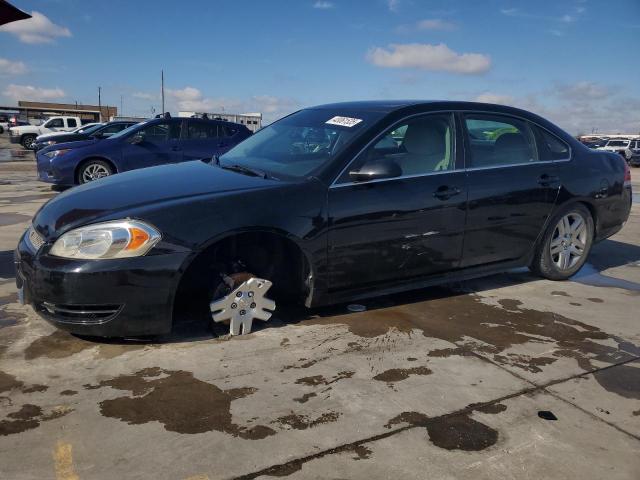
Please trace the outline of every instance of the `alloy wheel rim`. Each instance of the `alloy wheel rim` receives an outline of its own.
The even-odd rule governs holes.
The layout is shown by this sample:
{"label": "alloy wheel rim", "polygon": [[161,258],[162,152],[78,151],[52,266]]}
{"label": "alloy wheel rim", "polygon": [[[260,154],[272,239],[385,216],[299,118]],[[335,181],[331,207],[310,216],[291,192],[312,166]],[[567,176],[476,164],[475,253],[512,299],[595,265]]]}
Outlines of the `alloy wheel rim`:
{"label": "alloy wheel rim", "polygon": [[34,142],[35,144],[35,139],[31,137],[28,137],[25,141],[25,146],[28,150],[29,149],[33,148]]}
{"label": "alloy wheel rim", "polygon": [[275,302],[264,296],[273,283],[268,280],[252,277],[243,282],[227,295],[221,298],[213,300],[210,304],[210,309],[214,322],[230,321],[230,335],[239,335],[251,333],[253,320],[257,319],[265,321],[269,319],[276,307]]}
{"label": "alloy wheel rim", "polygon": [[550,244],[550,249],[551,259],[558,269],[564,271],[572,269],[575,265],[579,263],[585,252],[588,232],[587,228],[587,224],[583,216],[576,212],[572,212],[562,217],[557,224],[553,233]]}
{"label": "alloy wheel rim", "polygon": [[93,181],[106,176],[110,176],[110,172],[103,165],[97,164],[90,164],[84,169],[83,174],[83,181],[88,182]]}

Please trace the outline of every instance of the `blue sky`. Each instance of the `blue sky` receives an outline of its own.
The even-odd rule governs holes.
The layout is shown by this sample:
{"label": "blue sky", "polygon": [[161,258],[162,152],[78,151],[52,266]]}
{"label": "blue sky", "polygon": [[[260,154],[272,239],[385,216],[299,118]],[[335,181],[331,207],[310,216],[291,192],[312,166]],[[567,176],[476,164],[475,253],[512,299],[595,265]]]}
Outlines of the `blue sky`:
{"label": "blue sky", "polygon": [[11,0],[18,8],[34,13],[34,19],[0,27],[0,104],[14,104],[19,99],[97,103],[97,85],[103,86],[103,103],[119,105],[122,95],[125,115],[148,115],[153,107],[159,112],[160,69],[164,68],[168,107],[172,110],[262,111],[268,121],[304,106],[343,100],[391,98],[466,99],[518,105],[546,116],[573,133],[591,130],[640,132],[640,0],[591,1],[587,0],[526,1],[504,0],[467,1],[413,0],[151,1]]}

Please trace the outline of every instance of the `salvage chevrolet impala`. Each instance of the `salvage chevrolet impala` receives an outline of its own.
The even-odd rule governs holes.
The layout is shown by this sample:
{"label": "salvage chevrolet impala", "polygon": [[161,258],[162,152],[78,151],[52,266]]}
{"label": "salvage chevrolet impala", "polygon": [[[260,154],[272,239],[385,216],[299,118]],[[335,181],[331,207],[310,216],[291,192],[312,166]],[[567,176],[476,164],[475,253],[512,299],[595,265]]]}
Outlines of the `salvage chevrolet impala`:
{"label": "salvage chevrolet impala", "polygon": [[312,307],[429,286],[441,282],[475,277],[523,266],[548,279],[563,281],[581,269],[593,244],[616,233],[628,218],[632,198],[629,169],[618,154],[590,150],[554,125],[536,115],[510,107],[464,102],[387,101],[333,104],[301,110],[256,133],[220,157],[134,171],[88,183],[59,195],[41,208],[15,250],[16,279],[22,296],[41,316],[61,328],[90,336],[137,336],[168,333],[179,305],[192,304],[218,322],[229,322],[231,334],[249,333],[255,320],[267,321],[281,302],[299,302]]}

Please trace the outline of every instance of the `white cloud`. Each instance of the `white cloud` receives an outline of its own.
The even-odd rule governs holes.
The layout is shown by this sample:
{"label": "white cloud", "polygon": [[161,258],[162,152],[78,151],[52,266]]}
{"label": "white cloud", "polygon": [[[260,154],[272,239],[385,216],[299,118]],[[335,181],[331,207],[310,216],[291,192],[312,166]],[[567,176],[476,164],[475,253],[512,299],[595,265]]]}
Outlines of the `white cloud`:
{"label": "white cloud", "polygon": [[431,30],[448,31],[455,30],[458,26],[452,22],[447,21],[440,19],[426,19],[421,21],[417,23],[417,28],[421,30]]}
{"label": "white cloud", "polygon": [[0,27],[0,31],[10,33],[18,37],[21,42],[31,44],[52,43],[57,37],[72,37],[71,31],[68,28],[55,24],[46,16],[36,11],[31,11],[32,18],[10,23]]}
{"label": "white cloud", "polygon": [[181,89],[166,89],[167,105],[168,110],[220,113],[224,112],[233,113],[258,112],[263,113],[263,122],[267,124],[298,109],[300,104],[294,99],[269,95],[258,95],[245,99],[223,98],[214,98],[206,97],[198,88],[187,86]]}
{"label": "white cloud", "polygon": [[465,53],[459,54],[441,43],[437,45],[425,44],[392,44],[386,49],[378,47],[370,49],[367,55],[367,60],[377,66],[389,68],[415,68],[433,71],[442,71],[461,74],[477,74],[485,72],[491,67],[491,60],[489,56],[478,53]]}
{"label": "white cloud", "polygon": [[608,88],[602,85],[591,82],[583,81],[573,84],[564,84],[557,86],[555,90],[566,100],[576,101],[585,100],[596,100],[603,99],[609,96],[610,92]]}
{"label": "white cloud", "polygon": [[260,95],[252,97],[247,107],[248,110],[255,110],[263,113],[266,117],[275,119],[279,118],[296,110],[299,108],[299,103],[295,100],[290,98],[267,95]]}
{"label": "white cloud", "polygon": [[506,8],[500,10],[501,13],[508,16],[516,16],[520,13],[518,9],[514,8]]}
{"label": "white cloud", "polygon": [[640,98],[623,94],[613,87],[589,82],[578,82],[574,84],[565,84],[523,96],[513,97],[507,94],[488,92],[466,96],[472,100],[511,105],[536,113],[548,119],[571,134],[590,133],[596,130],[600,133],[630,133],[635,134],[640,131]]}
{"label": "white cloud", "polygon": [[3,95],[14,100],[39,101],[58,99],[65,97],[65,92],[59,88],[43,88],[26,85],[9,84],[3,91]]}
{"label": "white cloud", "polygon": [[142,92],[134,92],[131,97],[138,98],[144,100],[156,100],[158,99],[158,95],[150,94],[152,93]]}
{"label": "white cloud", "polygon": [[330,1],[326,1],[318,0],[311,6],[316,9],[330,9],[334,8],[334,4]]}
{"label": "white cloud", "polygon": [[491,92],[485,92],[478,95],[474,98],[474,101],[486,103],[498,104],[507,105],[512,105],[514,102],[514,98],[508,95],[498,94]]}
{"label": "white cloud", "polygon": [[397,12],[399,8],[400,4],[400,0],[387,0],[387,6],[390,12]]}
{"label": "white cloud", "polygon": [[25,64],[21,61],[13,61],[0,57],[0,76],[7,75],[18,75],[22,74],[27,73],[28,70]]}

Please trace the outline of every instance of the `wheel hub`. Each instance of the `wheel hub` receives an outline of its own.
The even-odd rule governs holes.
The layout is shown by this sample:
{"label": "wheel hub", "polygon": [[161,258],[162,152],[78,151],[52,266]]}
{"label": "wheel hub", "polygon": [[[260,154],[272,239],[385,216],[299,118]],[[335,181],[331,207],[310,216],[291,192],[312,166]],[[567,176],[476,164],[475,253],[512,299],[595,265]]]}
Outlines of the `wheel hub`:
{"label": "wheel hub", "polygon": [[558,268],[562,270],[568,270],[577,264],[583,255],[586,247],[587,237],[588,232],[585,219],[579,214],[573,212],[562,217],[555,228],[550,247],[551,258]]}
{"label": "wheel hub", "polygon": [[236,335],[247,334],[251,332],[253,320],[257,319],[265,321],[269,320],[276,305],[274,301],[264,296],[272,285],[269,280],[252,277],[239,285],[227,295],[219,299],[214,299],[210,304],[210,309],[214,322],[230,321],[230,335]]}

